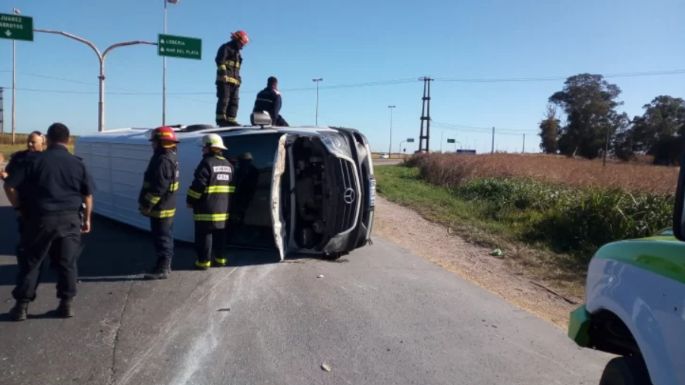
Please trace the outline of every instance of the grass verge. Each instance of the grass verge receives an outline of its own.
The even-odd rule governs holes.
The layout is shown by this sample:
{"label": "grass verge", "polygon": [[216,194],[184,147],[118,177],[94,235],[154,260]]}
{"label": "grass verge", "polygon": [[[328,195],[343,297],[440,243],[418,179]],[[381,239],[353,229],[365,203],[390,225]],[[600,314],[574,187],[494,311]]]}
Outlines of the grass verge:
{"label": "grass verge", "polygon": [[540,214],[534,211],[510,211],[494,210],[503,215],[493,215],[493,208],[491,202],[469,198],[467,190],[456,194],[454,189],[433,185],[422,180],[418,168],[397,165],[377,167],[376,174],[378,192],[387,199],[416,211],[428,220],[442,224],[455,233],[470,242],[493,249],[498,248],[503,251],[503,255],[498,257],[504,259],[511,268],[513,273],[523,275],[535,282],[541,282],[567,296],[582,297],[587,258],[580,258],[576,255],[556,252],[543,242],[521,240],[527,232],[526,224],[539,221]]}

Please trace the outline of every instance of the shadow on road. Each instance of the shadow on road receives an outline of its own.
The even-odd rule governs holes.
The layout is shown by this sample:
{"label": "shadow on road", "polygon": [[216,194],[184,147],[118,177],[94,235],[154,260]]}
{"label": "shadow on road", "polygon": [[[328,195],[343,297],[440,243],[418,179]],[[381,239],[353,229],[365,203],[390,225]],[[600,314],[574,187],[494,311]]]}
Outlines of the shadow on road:
{"label": "shadow on road", "polygon": [[[83,236],[83,249],[79,259],[79,280],[85,282],[111,282],[141,280],[143,273],[155,264],[156,258],[149,233],[99,216],[93,216],[93,232]],[[8,207],[0,207],[0,219],[3,229],[0,233],[0,254],[14,256],[18,237],[14,210]],[[279,261],[277,254],[271,250],[229,249],[229,266],[243,266],[274,263]],[[195,254],[191,243],[176,242],[172,271],[194,270]],[[0,285],[14,285],[17,271],[16,265],[12,259],[10,264],[0,265]],[[41,279],[42,283],[56,282],[54,272],[43,266],[44,270]]]}

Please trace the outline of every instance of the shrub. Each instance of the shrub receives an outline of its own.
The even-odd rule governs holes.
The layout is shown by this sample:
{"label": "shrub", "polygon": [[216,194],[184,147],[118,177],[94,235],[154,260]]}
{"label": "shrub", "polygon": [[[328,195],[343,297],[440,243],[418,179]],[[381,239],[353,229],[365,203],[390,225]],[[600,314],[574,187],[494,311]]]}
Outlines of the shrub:
{"label": "shrub", "polygon": [[674,201],[673,196],[641,195],[634,195],[618,190],[606,191],[596,190],[581,192],[577,199],[568,201],[547,211],[540,221],[534,224],[526,235],[533,239],[544,240],[556,250],[584,256],[586,263],[597,248],[605,243],[621,239],[642,237],[652,235],[659,230],[671,225],[671,215]]}
{"label": "shrub", "polygon": [[567,252],[581,257],[581,262],[585,263],[599,246],[615,240],[653,235],[659,230],[670,225],[673,202],[673,195],[633,194],[615,189],[611,190],[597,189],[576,189],[529,180],[486,178],[469,181],[452,190],[459,198],[480,203],[482,214],[491,219],[509,222],[522,230],[517,236],[524,240],[542,242],[558,252]]}

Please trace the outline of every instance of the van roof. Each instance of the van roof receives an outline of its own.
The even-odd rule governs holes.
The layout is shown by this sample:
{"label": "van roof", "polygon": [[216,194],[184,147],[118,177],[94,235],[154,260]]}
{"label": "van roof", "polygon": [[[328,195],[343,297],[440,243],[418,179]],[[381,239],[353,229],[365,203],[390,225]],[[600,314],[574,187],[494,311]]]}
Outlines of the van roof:
{"label": "van roof", "polygon": [[[219,127],[208,125],[190,125],[186,126],[180,125],[178,126],[172,126],[176,132],[178,139],[182,141],[186,139],[199,137],[208,133],[215,133],[219,134],[226,133],[247,134],[251,133],[255,134],[278,133],[276,132],[310,135],[314,133],[337,132],[330,127],[312,126],[276,127],[272,126],[259,127],[253,126]],[[131,127],[129,128],[109,129],[103,132],[84,135],[79,136],[78,141],[112,142],[123,141],[129,142],[134,141],[148,141],[148,132],[154,128]]]}

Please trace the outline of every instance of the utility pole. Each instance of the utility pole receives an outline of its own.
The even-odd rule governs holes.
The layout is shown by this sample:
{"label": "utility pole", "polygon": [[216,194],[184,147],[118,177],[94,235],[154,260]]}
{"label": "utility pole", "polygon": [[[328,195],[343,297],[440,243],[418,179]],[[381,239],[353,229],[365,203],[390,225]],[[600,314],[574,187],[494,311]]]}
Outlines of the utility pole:
{"label": "utility pole", "polygon": [[[163,56],[163,78],[162,107],[162,126],[166,126],[166,71],[167,67],[166,56]],[[163,29],[165,36],[167,33],[167,4],[168,0],[163,0],[164,4],[164,12]]]}
{"label": "utility pole", "polygon": [[94,51],[98,58],[99,62],[99,88],[98,111],[98,132],[103,132],[105,127],[104,108],[104,100],[105,74],[105,63],[106,55],[112,50],[116,48],[131,45],[142,44],[153,45],[157,45],[157,43],[146,41],[136,40],[138,41],[129,41],[113,44],[108,47],[101,53],[99,49],[91,42],[83,38],[73,34],[61,31],[41,29],[34,29],[34,32],[41,32],[61,35],[87,45]]}
{"label": "utility pole", "polygon": [[393,109],[397,108],[396,107],[395,105],[388,105],[388,109],[390,110],[390,126],[389,145],[388,158],[392,157],[391,156],[392,150],[392,128],[393,118],[392,120],[393,114]]}
{"label": "utility pole", "polygon": [[[433,79],[425,76],[418,79],[424,82],[424,90],[422,100],[422,110],[420,131],[419,140],[419,152],[429,152],[430,130],[430,98],[430,82],[434,80]],[[424,144],[424,139],[425,141],[425,147]]]}
{"label": "utility pole", "polygon": [[315,126],[318,126],[318,119],[319,99],[319,83],[324,80],[322,79],[324,78],[315,78],[311,80],[316,83],[316,99]]}
{"label": "utility pole", "polygon": [[522,153],[525,153],[525,135],[527,134],[523,133],[523,140]]}
{"label": "utility pole", "polygon": [[491,148],[491,154],[494,154],[495,138],[495,128],[493,125],[492,129],[492,133]]}
{"label": "utility pole", "polygon": [[609,130],[607,126],[605,129],[605,140],[603,158],[603,166],[606,166],[606,162],[608,150],[609,132]]}

